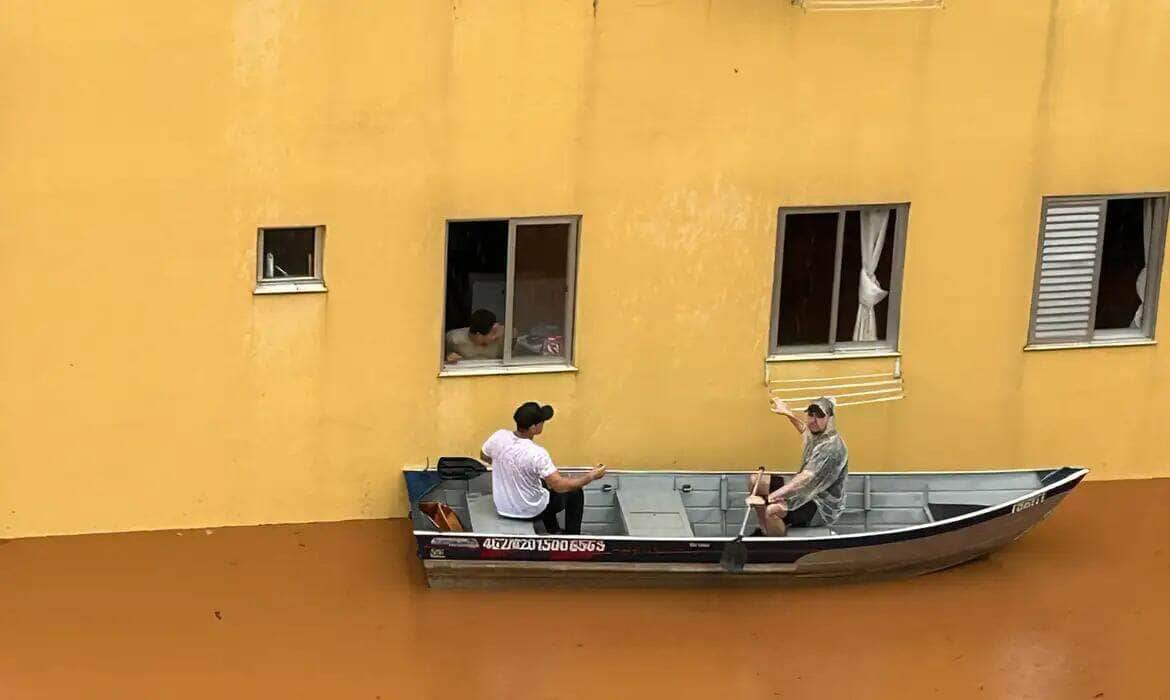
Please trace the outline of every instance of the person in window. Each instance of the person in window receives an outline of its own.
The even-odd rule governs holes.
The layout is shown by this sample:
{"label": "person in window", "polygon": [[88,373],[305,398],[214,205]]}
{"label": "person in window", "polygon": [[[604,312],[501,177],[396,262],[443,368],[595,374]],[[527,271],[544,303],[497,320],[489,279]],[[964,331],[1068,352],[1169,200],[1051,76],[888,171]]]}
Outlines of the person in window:
{"label": "person in window", "polygon": [[[492,495],[498,514],[504,517],[532,521],[541,520],[548,534],[580,535],[584,504],[583,486],[604,476],[606,468],[600,464],[582,476],[566,476],[559,472],[547,450],[534,442],[535,437],[542,434],[544,423],[553,417],[553,407],[529,401],[516,409],[513,416],[516,427],[515,431],[504,429],[496,431],[482,446],[481,457],[492,466]],[[565,513],[565,527],[561,529],[556,516],[562,509]]]}
{"label": "person in window", "polygon": [[478,309],[472,313],[469,326],[448,331],[445,337],[446,362],[455,363],[465,359],[503,359],[504,327],[497,322],[495,314],[488,309]]}
{"label": "person in window", "polygon": [[815,400],[805,411],[806,420],[802,420],[780,399],[773,397],[771,411],[786,418],[801,436],[803,443],[802,463],[799,472],[787,482],[780,475],[772,475],[767,485],[756,474],[749,478],[749,494],[764,497],[764,504],[754,506],[759,520],[764,526],[764,530],[757,528],[752,536],[783,536],[789,527],[822,527],[834,524],[844,510],[844,491],[848,470],[848,453],[846,445],[836,428],[833,401],[823,397]]}

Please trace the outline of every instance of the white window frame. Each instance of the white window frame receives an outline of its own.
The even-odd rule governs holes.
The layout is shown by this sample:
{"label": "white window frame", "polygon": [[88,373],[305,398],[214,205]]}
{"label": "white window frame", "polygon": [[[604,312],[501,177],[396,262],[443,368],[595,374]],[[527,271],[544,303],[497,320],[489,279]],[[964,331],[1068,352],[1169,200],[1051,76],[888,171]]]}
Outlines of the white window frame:
{"label": "white window frame", "polygon": [[[324,279],[324,259],[325,225],[288,225],[259,227],[257,235],[256,264],[256,285],[253,294],[323,293],[327,291]],[[308,229],[314,229],[313,274],[309,276],[281,277],[268,277],[265,273],[265,251],[264,240],[267,232]]]}
{"label": "white window frame", "polygon": [[[455,364],[446,363],[446,324],[440,323],[439,356],[440,376],[459,376],[493,374],[537,373],[575,371],[575,310],[577,279],[577,256],[581,215],[565,215],[560,216],[514,217],[490,217],[459,219],[448,219],[444,226],[444,239],[442,317],[446,315],[446,284],[450,227],[452,223],[506,221],[508,225],[507,250],[507,263],[505,277],[505,317],[497,320],[505,327],[503,355],[502,360],[462,360]],[[565,357],[547,359],[540,357],[513,357],[512,353],[515,279],[515,258],[516,230],[520,225],[568,224],[566,271],[566,302],[564,327],[565,343]]]}
{"label": "white window frame", "polygon": [[[1167,233],[1167,213],[1170,202],[1170,193],[1164,192],[1146,193],[1098,194],[1088,195],[1055,195],[1042,197],[1037,238],[1037,244],[1026,350],[1044,350],[1154,344],[1158,297]],[[1047,214],[1050,207],[1092,200],[1104,200],[1106,216],[1108,202],[1128,199],[1155,200],[1149,249],[1147,255],[1146,291],[1143,301],[1143,320],[1141,328],[1105,329],[1094,328],[1100,282],[1105,228],[1105,215],[1100,218],[1092,280],[1089,327],[1085,338],[1056,337],[1049,339],[1036,337],[1037,309],[1043,260]]]}
{"label": "white window frame", "polygon": [[[778,360],[810,357],[815,358],[836,358],[866,356],[889,356],[898,354],[903,273],[910,203],[903,202],[859,205],[792,207],[780,207],[778,217],[771,317],[768,337],[769,359]],[[838,213],[829,344],[778,345],[777,338],[782,299],[781,295],[786,216],[790,215]],[[886,244],[893,245],[889,294],[886,339],[878,341],[835,341],[839,313],[838,304],[842,260],[845,214],[852,211],[891,209],[896,210],[896,222],[893,239]]]}

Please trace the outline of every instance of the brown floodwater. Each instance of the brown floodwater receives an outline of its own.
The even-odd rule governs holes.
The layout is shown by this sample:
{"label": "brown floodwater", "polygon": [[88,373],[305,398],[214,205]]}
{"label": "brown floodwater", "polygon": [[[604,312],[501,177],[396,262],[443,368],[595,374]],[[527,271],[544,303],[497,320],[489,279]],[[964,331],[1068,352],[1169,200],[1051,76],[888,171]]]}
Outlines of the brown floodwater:
{"label": "brown floodwater", "polygon": [[1083,484],[1035,531],[991,557],[948,571],[906,580],[815,588],[734,590],[439,591],[427,589],[406,520],[196,530],[15,540],[0,544],[0,699],[35,698],[364,698],[810,698],[1170,698],[1170,480]]}

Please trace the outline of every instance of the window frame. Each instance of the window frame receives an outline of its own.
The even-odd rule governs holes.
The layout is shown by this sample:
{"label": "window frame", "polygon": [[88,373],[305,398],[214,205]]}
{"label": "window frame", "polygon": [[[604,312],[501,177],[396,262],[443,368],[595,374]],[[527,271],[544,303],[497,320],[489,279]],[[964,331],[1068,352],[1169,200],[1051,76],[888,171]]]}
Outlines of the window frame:
{"label": "window frame", "polygon": [[[870,204],[779,207],[773,276],[772,305],[767,343],[770,359],[780,360],[797,356],[838,357],[887,356],[898,353],[901,316],[901,302],[910,202],[893,202]],[[786,219],[787,215],[819,214],[838,213],[829,342],[825,344],[779,345],[777,338],[782,299],[781,295]],[[838,319],[845,217],[848,211],[891,209],[897,211],[893,240],[891,266],[886,339],[877,341],[835,341]]]}
{"label": "window frame", "polygon": [[[325,225],[282,225],[259,227],[257,233],[256,262],[256,280],[254,294],[319,293],[328,291],[324,279],[324,263]],[[264,274],[264,265],[265,259],[264,244],[265,236],[267,232],[302,229],[314,229],[313,264],[313,274],[308,276],[278,277],[267,278]]]}
{"label": "window frame", "polygon": [[[450,227],[452,223],[506,221],[508,226],[507,249],[507,261],[505,273],[505,317],[497,320],[505,326],[503,356],[500,360],[473,359],[451,364],[446,362],[446,333],[445,322],[439,323],[439,376],[468,376],[492,374],[541,373],[565,371],[575,371],[575,319],[578,273],[578,254],[581,214],[541,216],[449,218],[445,220],[443,234],[443,283],[441,291],[441,319],[446,317],[448,250],[450,239]],[[547,360],[537,357],[512,358],[513,330],[510,320],[514,317],[516,231],[519,226],[569,224],[566,261],[566,299],[564,329],[565,339],[565,355],[559,359]]]}
{"label": "window frame", "polygon": [[[1137,192],[1131,193],[1064,195],[1042,195],[1037,227],[1035,260],[1025,350],[1042,350],[1154,344],[1160,284],[1166,246],[1168,211],[1170,207],[1170,192]],[[1047,213],[1050,206],[1095,199],[1105,200],[1105,214],[1100,222],[1093,275],[1090,312],[1092,318],[1088,339],[1060,338],[1049,340],[1035,338],[1038,298],[1043,267],[1043,251]],[[1095,322],[1104,248],[1105,220],[1111,200],[1155,200],[1150,246],[1146,253],[1146,289],[1143,301],[1143,322],[1141,328],[1095,329]]]}

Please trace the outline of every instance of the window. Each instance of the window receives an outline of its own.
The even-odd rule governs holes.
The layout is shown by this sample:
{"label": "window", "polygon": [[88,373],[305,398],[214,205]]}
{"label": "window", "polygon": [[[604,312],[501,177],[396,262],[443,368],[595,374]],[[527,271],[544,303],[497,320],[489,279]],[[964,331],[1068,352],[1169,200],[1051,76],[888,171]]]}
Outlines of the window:
{"label": "window", "polygon": [[1028,344],[1033,346],[1121,342],[1153,338],[1156,300],[1166,228],[1167,197],[1163,196],[1053,197],[1044,199]]}
{"label": "window", "polygon": [[908,204],[832,208],[786,209],[780,211],[770,346],[772,354],[892,351],[896,349],[902,265]]}
{"label": "window", "polygon": [[511,367],[565,366],[571,364],[576,248],[579,217],[554,217],[492,220],[452,221],[447,225],[446,290],[443,347],[444,371],[479,371]]}
{"label": "window", "polygon": [[299,227],[261,228],[258,233],[257,252],[257,283],[254,293],[326,292],[323,277],[323,266],[324,226]]}

